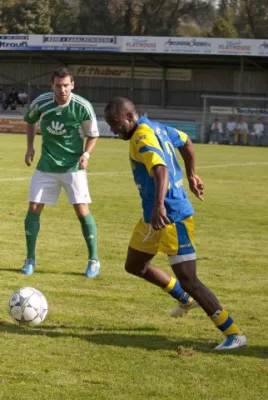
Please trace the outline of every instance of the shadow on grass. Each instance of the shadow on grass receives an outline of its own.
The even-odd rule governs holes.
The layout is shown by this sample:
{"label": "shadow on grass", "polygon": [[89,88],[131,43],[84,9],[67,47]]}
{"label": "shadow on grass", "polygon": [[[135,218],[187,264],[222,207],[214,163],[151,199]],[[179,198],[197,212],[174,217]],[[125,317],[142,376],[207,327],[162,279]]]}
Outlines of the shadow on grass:
{"label": "shadow on grass", "polygon": [[[46,326],[33,329],[25,328],[6,322],[0,321],[0,333],[5,333],[21,335],[38,336],[46,336],[50,338],[76,338],[100,345],[118,346],[123,347],[141,348],[149,351],[154,350],[174,350],[178,356],[192,356],[199,352],[204,353],[212,353],[217,356],[232,354],[236,356],[251,357],[262,359],[268,359],[268,348],[263,346],[250,345],[230,352],[215,352],[214,348],[218,343],[210,341],[196,340],[192,340],[180,338],[176,340],[172,340],[162,335],[152,334],[152,331],[156,331],[155,328],[143,326],[142,327],[121,329],[111,328],[107,329],[101,328],[75,327],[75,332],[73,327],[64,325],[56,326]],[[79,333],[80,328],[83,331],[87,331],[90,333]]]}
{"label": "shadow on grass", "polygon": [[[84,278],[84,271],[78,272],[71,272],[59,270],[53,270],[39,269],[37,270],[36,270],[33,276],[38,276],[38,274],[48,274],[46,275],[55,274],[69,275],[78,276],[83,276]],[[28,276],[21,273],[21,268],[0,268],[0,271],[11,272],[15,272],[21,275],[22,276]]]}

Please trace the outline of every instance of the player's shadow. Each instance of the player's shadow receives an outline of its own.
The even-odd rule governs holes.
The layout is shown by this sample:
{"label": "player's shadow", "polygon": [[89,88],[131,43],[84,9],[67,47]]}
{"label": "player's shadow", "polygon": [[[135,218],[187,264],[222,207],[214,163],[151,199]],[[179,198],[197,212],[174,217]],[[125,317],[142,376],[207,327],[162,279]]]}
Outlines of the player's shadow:
{"label": "player's shadow", "polygon": [[[117,329],[107,328],[109,329],[102,328],[76,327],[67,326],[63,325],[59,326],[49,325],[32,329],[22,327],[5,322],[0,322],[0,333],[4,333],[35,336],[46,336],[52,338],[76,338],[100,345],[139,348],[145,349],[149,351],[160,350],[169,350],[174,351],[174,355],[181,356],[192,356],[198,353],[212,353],[216,356],[221,356],[228,353],[236,356],[249,357],[264,359],[268,359],[268,348],[264,346],[251,345],[229,352],[215,352],[214,347],[218,344],[217,342],[201,340],[194,340],[179,338],[175,340],[162,335],[151,333],[157,329],[145,326],[134,328]],[[79,333],[80,328],[83,333]]]}

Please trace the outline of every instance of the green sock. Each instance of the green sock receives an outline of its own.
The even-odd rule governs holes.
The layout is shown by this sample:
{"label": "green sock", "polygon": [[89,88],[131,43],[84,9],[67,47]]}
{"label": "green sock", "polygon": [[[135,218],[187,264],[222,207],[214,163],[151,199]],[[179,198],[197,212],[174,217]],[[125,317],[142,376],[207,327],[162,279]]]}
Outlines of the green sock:
{"label": "green sock", "polygon": [[35,254],[36,242],[40,227],[40,215],[35,213],[33,213],[30,211],[28,211],[24,223],[25,227],[25,231],[27,250],[27,258],[31,258],[35,259]]}
{"label": "green sock", "polygon": [[97,261],[98,260],[97,249],[97,233],[96,224],[94,219],[92,215],[90,213],[85,216],[79,217],[83,234],[84,237],[88,248],[89,255],[89,259],[95,260]]}

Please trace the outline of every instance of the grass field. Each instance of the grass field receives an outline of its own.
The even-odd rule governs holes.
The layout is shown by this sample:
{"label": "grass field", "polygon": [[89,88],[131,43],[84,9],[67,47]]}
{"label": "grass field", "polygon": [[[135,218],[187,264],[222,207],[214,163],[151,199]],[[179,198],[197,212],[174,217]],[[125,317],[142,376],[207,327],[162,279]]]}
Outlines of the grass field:
{"label": "grass field", "polygon": [[[124,400],[176,399],[187,400],[268,400],[267,280],[268,248],[268,148],[258,148],[196,145],[197,171],[206,184],[205,202],[201,203],[190,194],[196,211],[196,240],[199,276],[218,296],[222,304],[228,307],[239,326],[245,331],[248,341],[247,347],[228,354],[215,353],[213,347],[222,341],[222,337],[202,310],[196,310],[179,320],[170,319],[169,312],[175,305],[175,301],[159,289],[125,273],[123,267],[128,241],[134,225],[141,215],[140,201],[130,173],[127,144],[118,140],[100,139],[89,165],[89,181],[93,203],[91,209],[98,225],[99,251],[102,266],[100,275],[94,279],[86,279],[83,275],[87,260],[87,253],[78,222],[63,193],[57,207],[48,207],[43,211],[37,251],[37,270],[33,276],[24,276],[19,272],[25,258],[24,225],[29,183],[34,167],[29,168],[24,165],[25,139],[23,135],[1,135],[0,136],[0,216],[1,220],[0,241],[1,254],[0,263],[0,399],[67,400],[91,399]],[[10,319],[7,310],[8,298],[15,289],[24,286],[32,286],[44,292],[49,304],[49,311],[46,321],[38,328],[21,328]],[[155,261],[170,271],[166,257],[159,256]],[[36,138],[36,150],[40,148],[40,137]]]}

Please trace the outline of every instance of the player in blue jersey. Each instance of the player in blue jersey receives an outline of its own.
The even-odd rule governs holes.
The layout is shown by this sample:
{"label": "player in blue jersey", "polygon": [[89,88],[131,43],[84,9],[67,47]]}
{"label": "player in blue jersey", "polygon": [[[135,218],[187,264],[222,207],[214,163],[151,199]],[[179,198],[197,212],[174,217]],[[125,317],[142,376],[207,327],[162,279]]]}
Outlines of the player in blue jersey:
{"label": "player in blue jersey", "polygon": [[91,201],[87,181],[86,170],[90,156],[94,149],[99,135],[95,113],[90,103],[82,97],[73,93],[74,83],[73,78],[66,68],[61,67],[53,72],[51,81],[52,91],[40,95],[34,100],[25,114],[24,119],[27,123],[27,150],[25,156],[25,163],[30,166],[34,158],[34,140],[38,122],[40,122],[40,129],[42,137],[42,148],[41,155],[31,181],[29,197],[29,206],[25,221],[25,230],[27,250],[27,256],[22,269],[22,273],[29,275],[34,273],[36,264],[35,255],[36,242],[40,227],[40,215],[45,205],[55,205],[59,197],[62,187],[65,191],[69,201],[73,207],[81,225],[83,235],[88,249],[89,259],[85,273],[86,277],[94,277],[99,274],[100,266],[97,251],[97,236],[95,220],[89,211],[88,205]]}
{"label": "player in blue jersey", "polygon": [[[139,277],[163,289],[179,301],[190,295],[203,309],[225,336],[224,342],[217,346],[215,350],[228,350],[246,345],[246,337],[234,323],[227,310],[223,309],[215,295],[199,280],[196,274],[196,254],[194,244],[194,230],[193,209],[183,187],[182,178],[182,172],[176,157],[175,148],[178,148],[185,164],[187,178],[191,190],[198,199],[203,200],[204,185],[195,172],[195,159],[193,145],[189,137],[184,133],[175,129],[150,120],[143,116],[139,118],[134,105],[130,100],[122,97],[117,97],[110,101],[105,108],[105,118],[112,131],[117,134],[124,140],[129,141],[129,154],[134,180],[138,188],[142,200],[143,216],[134,229],[129,245],[125,268],[127,272]],[[167,273],[151,263],[154,256],[160,253],[168,254],[171,266],[177,279],[171,277]]]}

